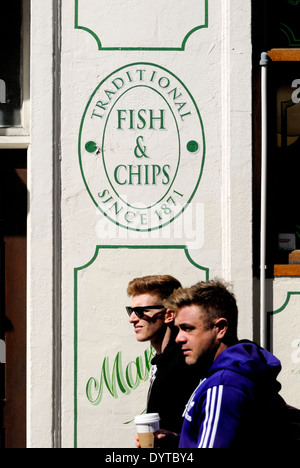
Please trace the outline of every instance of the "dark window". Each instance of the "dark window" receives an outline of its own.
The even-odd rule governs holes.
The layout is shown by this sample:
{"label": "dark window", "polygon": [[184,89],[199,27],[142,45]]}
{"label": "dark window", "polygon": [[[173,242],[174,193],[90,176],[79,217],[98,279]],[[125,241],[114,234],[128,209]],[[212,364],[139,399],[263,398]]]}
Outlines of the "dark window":
{"label": "dark window", "polygon": [[[300,192],[299,188],[300,160],[300,64],[299,60],[300,36],[299,20],[300,16],[300,0],[252,0],[252,10],[253,72],[253,155],[254,185],[253,195],[254,213],[253,223],[254,255],[254,276],[259,276],[260,261],[259,257],[260,247],[260,181],[261,159],[261,68],[259,64],[261,52],[269,52],[273,58],[268,65],[268,155],[267,224],[267,273],[271,278],[274,274],[274,264],[288,265],[291,261],[291,254],[296,257],[300,254]],[[278,49],[277,58],[281,56],[280,61],[275,61],[274,49]]]}
{"label": "dark window", "polygon": [[21,48],[21,40],[22,36],[21,32],[22,20],[22,0],[11,0],[9,1],[1,2],[0,25],[0,118],[0,127],[20,126],[21,122],[22,88],[21,84],[22,80],[22,70],[21,63],[22,59]]}
{"label": "dark window", "polygon": [[300,62],[271,62],[269,68],[269,140],[268,163],[268,214],[269,264],[289,264],[291,252],[300,248],[300,120]]}
{"label": "dark window", "polygon": [[300,6],[300,0],[267,0],[266,5],[266,15],[267,19],[266,23],[267,49],[277,48],[300,47],[300,30],[299,26]]}

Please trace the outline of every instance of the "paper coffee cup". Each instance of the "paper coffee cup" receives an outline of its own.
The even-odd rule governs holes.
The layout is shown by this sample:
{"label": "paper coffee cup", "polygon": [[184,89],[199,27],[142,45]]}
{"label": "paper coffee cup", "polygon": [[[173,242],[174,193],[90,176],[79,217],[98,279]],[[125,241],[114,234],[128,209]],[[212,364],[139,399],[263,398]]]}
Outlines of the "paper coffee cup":
{"label": "paper coffee cup", "polygon": [[136,416],[134,421],[136,426],[140,444],[142,448],[154,448],[154,433],[159,430],[160,426],[160,418],[158,413],[150,413]]}

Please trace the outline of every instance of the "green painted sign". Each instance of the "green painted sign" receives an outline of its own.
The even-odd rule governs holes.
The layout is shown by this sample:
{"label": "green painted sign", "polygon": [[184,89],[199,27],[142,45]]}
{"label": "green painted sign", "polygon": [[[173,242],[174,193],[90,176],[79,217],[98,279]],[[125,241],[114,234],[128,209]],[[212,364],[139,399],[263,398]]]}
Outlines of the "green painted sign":
{"label": "green painted sign", "polygon": [[98,245],[93,256],[86,264],[74,269],[74,447],[98,446],[99,443],[106,444],[111,443],[111,430],[106,433],[106,423],[118,430],[118,442],[134,429],[133,418],[145,410],[151,361],[155,352],[149,343],[138,343],[125,309],[129,299],[126,292],[129,281],[153,271],[160,275],[170,271],[177,278],[182,277],[188,285],[200,280],[208,280],[210,276],[209,268],[196,263],[191,257],[191,253],[185,245],[166,246],[162,245]]}
{"label": "green painted sign", "polygon": [[138,2],[134,0],[127,0],[123,2],[116,0],[75,0],[75,29],[82,30],[91,35],[95,40],[100,51],[106,50],[123,51],[139,50],[184,51],[189,37],[197,31],[208,27],[208,0],[176,0],[176,4],[171,0],[145,0]]}
{"label": "green painted sign", "polygon": [[149,377],[149,373],[151,368],[151,359],[156,355],[152,347],[144,352],[144,357],[138,356],[135,361],[130,362],[126,367],[123,366],[122,355],[122,351],[118,352],[115,358],[114,363],[111,370],[110,365],[109,357],[105,357],[102,364],[99,378],[97,377],[91,377],[88,381],[86,387],[86,395],[89,402],[94,406],[98,406],[102,401],[105,388],[113,398],[117,399],[120,392],[128,396],[133,390],[136,390],[142,381],[147,381]]}
{"label": "green painted sign", "polygon": [[135,63],[120,68],[103,80],[89,99],[81,123],[79,138],[79,158],[81,171],[84,182],[90,196],[96,206],[110,221],[129,230],[146,232],[164,227],[178,217],[192,200],[199,185],[203,170],[205,155],[205,138],[202,120],[196,103],[188,89],[177,76],[163,67],[150,63]]}

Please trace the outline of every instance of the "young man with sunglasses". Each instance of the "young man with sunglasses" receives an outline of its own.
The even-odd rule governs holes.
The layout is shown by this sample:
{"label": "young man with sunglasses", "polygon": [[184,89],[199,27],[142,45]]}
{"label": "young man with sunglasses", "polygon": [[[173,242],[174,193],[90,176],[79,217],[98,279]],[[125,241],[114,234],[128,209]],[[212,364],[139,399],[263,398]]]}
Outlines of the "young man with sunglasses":
{"label": "young man with sunglasses", "polygon": [[137,341],[143,342],[149,341],[156,352],[156,356],[152,360],[152,367],[150,377],[150,385],[147,404],[147,413],[159,413],[161,420],[161,427],[170,431],[177,432],[181,431],[183,420],[182,416],[190,395],[200,382],[200,373],[197,367],[191,367],[186,364],[179,345],[175,342],[178,331],[174,326],[175,313],[165,308],[162,304],[175,290],[181,287],[180,282],[172,276],[166,275],[156,275],[133,279],[129,284],[127,291],[128,295],[132,297],[131,306],[126,308],[129,317],[129,321],[133,326]]}

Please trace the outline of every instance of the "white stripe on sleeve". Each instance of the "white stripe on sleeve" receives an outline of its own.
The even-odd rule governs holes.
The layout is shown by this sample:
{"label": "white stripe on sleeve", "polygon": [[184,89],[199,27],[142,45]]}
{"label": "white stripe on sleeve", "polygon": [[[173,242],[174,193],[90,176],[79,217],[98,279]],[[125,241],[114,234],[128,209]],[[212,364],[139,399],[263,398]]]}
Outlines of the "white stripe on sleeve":
{"label": "white stripe on sleeve", "polygon": [[217,430],[220,416],[221,405],[222,401],[223,390],[223,386],[219,386],[208,389],[207,394],[207,398],[205,412],[205,420],[203,426],[203,430],[199,446],[199,448],[212,448],[214,445]]}
{"label": "white stripe on sleeve", "polygon": [[207,396],[205,412],[205,420],[203,425],[203,429],[202,436],[200,441],[199,448],[203,447],[202,446],[206,431],[207,427],[207,423],[209,416],[209,411],[211,392],[211,388],[209,388],[207,392]]}

